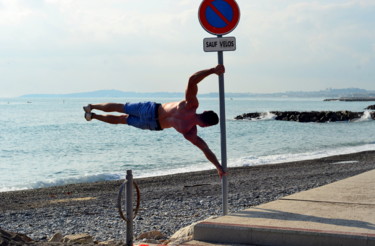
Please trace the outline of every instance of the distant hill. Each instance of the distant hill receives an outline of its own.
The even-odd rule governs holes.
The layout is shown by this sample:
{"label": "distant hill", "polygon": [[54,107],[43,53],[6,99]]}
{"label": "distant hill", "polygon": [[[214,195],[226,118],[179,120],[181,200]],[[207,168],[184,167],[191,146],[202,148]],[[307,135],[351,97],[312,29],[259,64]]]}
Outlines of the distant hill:
{"label": "distant hill", "polygon": [[357,88],[353,88],[335,89],[329,88],[329,89],[318,91],[307,92],[299,91],[294,91],[282,93],[280,94],[284,94],[288,96],[297,96],[297,97],[301,96],[306,97],[304,96],[313,97],[338,97],[336,98],[345,97],[372,97],[375,95],[375,91],[370,91],[363,89]]}
{"label": "distant hill", "polygon": [[29,94],[23,95],[20,97],[33,98],[45,97],[52,98],[85,98],[106,97],[160,97],[180,97],[184,95],[183,93],[179,93],[159,92],[144,93],[140,92],[126,92],[118,90],[97,90],[99,91],[85,92],[78,93],[60,94]]}
{"label": "distant hill", "polygon": [[[375,97],[375,91],[371,91],[363,89],[355,88],[335,89],[329,88],[329,89],[318,91],[291,91],[276,93],[233,93],[229,92],[225,93],[226,97],[296,97],[311,97],[330,98],[353,97]],[[181,92],[126,92],[118,90],[98,90],[98,91],[64,94],[29,94],[23,95],[20,97],[29,98],[74,98],[107,97],[124,97],[128,98],[133,97],[153,97],[178,98],[182,98],[185,94]],[[216,93],[199,94],[199,97],[219,97],[219,94],[215,92]]]}

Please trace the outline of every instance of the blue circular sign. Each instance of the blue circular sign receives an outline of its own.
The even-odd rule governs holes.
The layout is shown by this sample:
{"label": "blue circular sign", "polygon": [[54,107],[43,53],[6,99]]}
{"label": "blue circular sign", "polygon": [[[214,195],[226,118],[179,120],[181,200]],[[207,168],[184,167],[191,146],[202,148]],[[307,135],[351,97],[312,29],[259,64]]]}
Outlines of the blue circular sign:
{"label": "blue circular sign", "polygon": [[201,24],[204,29],[210,33],[217,35],[222,35],[226,34],[230,32],[237,26],[239,19],[240,13],[239,8],[237,4],[234,0],[204,0],[201,4],[199,11],[199,19]]}

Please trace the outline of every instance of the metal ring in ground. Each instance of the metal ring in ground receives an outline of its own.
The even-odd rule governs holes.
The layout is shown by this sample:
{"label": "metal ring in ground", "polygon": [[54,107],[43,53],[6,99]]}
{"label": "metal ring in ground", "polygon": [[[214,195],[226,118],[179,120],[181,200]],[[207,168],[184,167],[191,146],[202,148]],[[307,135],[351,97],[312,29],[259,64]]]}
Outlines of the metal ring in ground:
{"label": "metal ring in ground", "polygon": [[[124,215],[122,211],[121,202],[121,196],[125,186],[128,181],[125,181],[120,187],[120,189],[117,202],[117,206],[120,216],[123,220],[128,221],[126,217]],[[137,204],[135,209],[133,210],[134,214],[132,219],[134,219],[137,215],[139,210],[140,204],[140,191],[138,186],[136,182],[134,181],[133,180],[133,184],[136,189],[137,197]]]}

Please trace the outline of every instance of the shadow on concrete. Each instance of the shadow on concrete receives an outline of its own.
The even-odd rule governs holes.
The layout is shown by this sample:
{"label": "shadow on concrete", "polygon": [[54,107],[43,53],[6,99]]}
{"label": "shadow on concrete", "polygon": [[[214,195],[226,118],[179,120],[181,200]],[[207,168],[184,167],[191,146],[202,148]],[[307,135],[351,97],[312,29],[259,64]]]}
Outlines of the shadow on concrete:
{"label": "shadow on concrete", "polygon": [[[339,219],[331,218],[327,218],[315,216],[301,214],[282,211],[277,210],[257,208],[253,208],[252,211],[241,211],[233,214],[233,216],[240,216],[250,218],[258,218],[279,220],[292,221],[301,221],[328,224],[347,227],[354,227],[366,229],[375,230],[375,224],[357,220]],[[254,210],[260,210],[258,211],[253,211]]]}

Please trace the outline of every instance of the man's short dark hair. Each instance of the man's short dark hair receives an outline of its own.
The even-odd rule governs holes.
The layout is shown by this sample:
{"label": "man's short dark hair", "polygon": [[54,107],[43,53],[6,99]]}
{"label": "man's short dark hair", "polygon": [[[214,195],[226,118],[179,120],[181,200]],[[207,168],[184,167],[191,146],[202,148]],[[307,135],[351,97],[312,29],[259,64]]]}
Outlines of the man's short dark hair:
{"label": "man's short dark hair", "polygon": [[219,120],[219,118],[217,114],[213,111],[204,111],[201,116],[202,121],[209,126],[215,125],[218,124]]}

